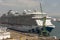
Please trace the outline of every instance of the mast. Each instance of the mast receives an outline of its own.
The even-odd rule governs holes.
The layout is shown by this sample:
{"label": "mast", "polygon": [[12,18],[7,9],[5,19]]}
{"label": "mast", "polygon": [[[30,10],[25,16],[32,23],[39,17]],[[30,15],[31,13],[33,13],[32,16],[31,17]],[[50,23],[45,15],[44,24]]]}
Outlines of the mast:
{"label": "mast", "polygon": [[41,4],[42,0],[41,0],[40,3],[40,9],[41,13],[43,13],[42,6],[42,2]]}

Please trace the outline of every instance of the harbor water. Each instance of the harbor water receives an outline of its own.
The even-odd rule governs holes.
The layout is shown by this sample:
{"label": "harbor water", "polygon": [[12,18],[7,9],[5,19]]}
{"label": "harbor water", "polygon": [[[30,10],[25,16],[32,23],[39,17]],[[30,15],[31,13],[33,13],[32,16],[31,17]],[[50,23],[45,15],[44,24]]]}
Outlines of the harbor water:
{"label": "harbor water", "polygon": [[51,35],[54,36],[58,36],[56,37],[60,38],[60,22],[56,21],[55,22],[51,22],[56,26],[55,29],[52,30]]}

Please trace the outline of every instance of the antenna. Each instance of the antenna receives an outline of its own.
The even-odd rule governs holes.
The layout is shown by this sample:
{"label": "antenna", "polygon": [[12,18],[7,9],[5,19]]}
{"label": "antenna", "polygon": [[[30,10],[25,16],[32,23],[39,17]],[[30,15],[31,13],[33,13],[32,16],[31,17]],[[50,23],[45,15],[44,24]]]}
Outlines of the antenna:
{"label": "antenna", "polygon": [[43,13],[42,6],[42,2],[41,4],[42,0],[40,0],[40,9],[41,13]]}

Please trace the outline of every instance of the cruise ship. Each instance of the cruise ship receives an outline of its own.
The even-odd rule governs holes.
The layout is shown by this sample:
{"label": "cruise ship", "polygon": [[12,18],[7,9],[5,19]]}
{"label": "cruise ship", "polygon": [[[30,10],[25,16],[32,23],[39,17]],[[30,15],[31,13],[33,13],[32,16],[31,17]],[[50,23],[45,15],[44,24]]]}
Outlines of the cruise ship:
{"label": "cruise ship", "polygon": [[28,10],[24,10],[22,14],[20,14],[17,12],[15,12],[11,10],[8,10],[10,11],[6,14],[3,14],[0,19],[0,23],[2,24],[10,29],[11,29],[19,31],[28,32],[36,32],[37,34],[38,31],[41,32],[39,31],[43,29],[43,22],[44,22],[43,18],[46,17],[45,27],[48,32],[49,32],[53,31],[51,30],[55,28],[55,24],[54,26],[51,21],[51,17],[48,16],[47,13],[42,13],[38,11],[34,10],[35,11]]}

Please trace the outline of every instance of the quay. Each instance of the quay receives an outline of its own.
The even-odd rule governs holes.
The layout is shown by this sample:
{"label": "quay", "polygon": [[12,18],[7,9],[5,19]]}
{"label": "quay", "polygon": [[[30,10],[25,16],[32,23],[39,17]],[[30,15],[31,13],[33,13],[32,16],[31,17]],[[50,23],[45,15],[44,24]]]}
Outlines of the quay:
{"label": "quay", "polygon": [[7,30],[10,31],[11,38],[5,39],[6,40],[60,40],[58,38],[52,37],[41,37],[36,34],[25,33],[19,32],[12,30]]}

